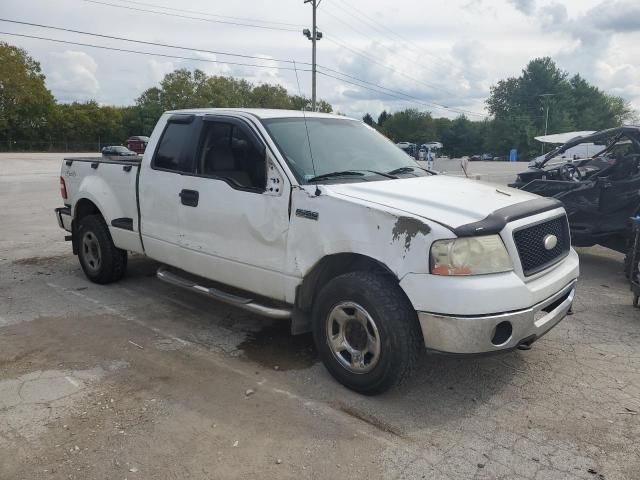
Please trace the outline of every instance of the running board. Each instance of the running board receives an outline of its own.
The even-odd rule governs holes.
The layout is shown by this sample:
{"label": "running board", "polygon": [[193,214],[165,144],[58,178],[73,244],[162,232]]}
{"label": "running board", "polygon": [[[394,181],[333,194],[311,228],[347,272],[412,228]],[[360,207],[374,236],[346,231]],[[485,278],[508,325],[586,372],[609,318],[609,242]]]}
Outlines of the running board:
{"label": "running board", "polygon": [[286,308],[281,308],[269,306],[257,303],[253,299],[237,296],[212,287],[206,287],[198,284],[193,281],[180,276],[176,273],[165,267],[160,267],[156,274],[159,279],[167,283],[181,287],[194,292],[202,294],[214,299],[237,307],[247,311],[271,318],[282,319],[287,319],[291,318],[291,310]]}

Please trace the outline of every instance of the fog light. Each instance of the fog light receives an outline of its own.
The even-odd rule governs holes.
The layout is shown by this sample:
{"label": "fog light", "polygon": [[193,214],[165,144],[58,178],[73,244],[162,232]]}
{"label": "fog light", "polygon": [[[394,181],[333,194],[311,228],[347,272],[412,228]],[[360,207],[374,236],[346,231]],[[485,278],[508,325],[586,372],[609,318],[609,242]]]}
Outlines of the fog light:
{"label": "fog light", "polygon": [[503,345],[508,342],[511,338],[513,330],[512,325],[509,321],[503,321],[496,325],[494,334],[491,341],[494,346],[499,346]]}

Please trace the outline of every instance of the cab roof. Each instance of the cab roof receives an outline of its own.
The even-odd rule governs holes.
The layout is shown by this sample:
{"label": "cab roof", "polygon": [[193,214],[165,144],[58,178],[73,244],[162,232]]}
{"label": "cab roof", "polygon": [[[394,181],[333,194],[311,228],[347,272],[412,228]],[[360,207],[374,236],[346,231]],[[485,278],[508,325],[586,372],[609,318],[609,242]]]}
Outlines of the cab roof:
{"label": "cab roof", "polygon": [[174,110],[166,112],[172,114],[191,114],[200,115],[220,113],[242,113],[252,115],[260,119],[287,118],[331,118],[354,121],[354,119],[340,115],[316,112],[303,111],[299,110],[270,109],[252,108],[201,108],[199,109],[194,109]]}

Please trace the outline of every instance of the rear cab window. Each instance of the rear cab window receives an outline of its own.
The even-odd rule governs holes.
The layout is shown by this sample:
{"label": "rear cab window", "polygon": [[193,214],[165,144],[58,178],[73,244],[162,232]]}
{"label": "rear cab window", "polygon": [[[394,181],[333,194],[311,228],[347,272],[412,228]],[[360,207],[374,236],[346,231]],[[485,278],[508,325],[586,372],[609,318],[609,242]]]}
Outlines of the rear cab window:
{"label": "rear cab window", "polygon": [[193,137],[196,132],[193,116],[188,116],[174,116],[170,118],[163,132],[154,156],[152,163],[152,168],[162,170],[180,173],[192,173],[194,153],[193,144]]}

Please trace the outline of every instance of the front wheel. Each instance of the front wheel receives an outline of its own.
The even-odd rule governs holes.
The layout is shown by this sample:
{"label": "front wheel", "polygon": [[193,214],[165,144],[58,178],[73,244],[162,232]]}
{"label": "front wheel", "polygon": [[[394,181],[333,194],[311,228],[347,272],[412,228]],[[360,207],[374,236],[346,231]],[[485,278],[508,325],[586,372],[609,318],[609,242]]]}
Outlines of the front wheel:
{"label": "front wheel", "polygon": [[390,277],[372,272],[354,272],[339,276],[327,283],[314,303],[314,338],[318,352],[325,366],[336,380],[352,390],[369,395],[381,393],[400,383],[411,375],[424,347],[416,313],[404,293]]}
{"label": "front wheel", "polygon": [[115,246],[107,226],[103,218],[98,215],[89,215],[81,219],[77,232],[78,238],[78,255],[81,266],[86,276],[94,283],[105,284],[120,280],[125,274],[127,263],[127,252]]}

